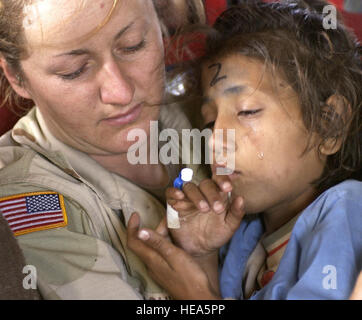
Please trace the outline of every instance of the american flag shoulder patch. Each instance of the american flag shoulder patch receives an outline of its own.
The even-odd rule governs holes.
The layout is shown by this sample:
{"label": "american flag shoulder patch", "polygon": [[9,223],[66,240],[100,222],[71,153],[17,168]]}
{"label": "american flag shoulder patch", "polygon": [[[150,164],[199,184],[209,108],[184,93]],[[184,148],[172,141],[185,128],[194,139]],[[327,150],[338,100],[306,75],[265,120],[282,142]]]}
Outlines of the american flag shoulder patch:
{"label": "american flag shoulder patch", "polygon": [[15,236],[17,236],[33,232],[67,226],[67,216],[63,196],[55,192],[47,191],[49,192],[40,192],[20,194],[8,197],[0,198],[0,212],[7,221]]}

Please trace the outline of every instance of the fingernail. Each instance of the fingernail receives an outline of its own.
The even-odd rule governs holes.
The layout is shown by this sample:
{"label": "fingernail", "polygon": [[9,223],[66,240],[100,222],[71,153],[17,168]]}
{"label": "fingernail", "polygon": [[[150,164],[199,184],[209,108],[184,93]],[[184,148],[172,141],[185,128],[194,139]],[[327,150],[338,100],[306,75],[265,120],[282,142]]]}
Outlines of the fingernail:
{"label": "fingernail", "polygon": [[176,193],[176,197],[179,198],[183,198],[184,196],[184,194],[182,192],[178,191]]}
{"label": "fingernail", "polygon": [[147,231],[143,230],[141,230],[138,234],[138,238],[144,241],[148,240],[150,237],[149,233]]}
{"label": "fingernail", "polygon": [[231,184],[228,182],[224,182],[222,186],[224,190],[228,190],[232,188]]}
{"label": "fingernail", "polygon": [[214,204],[213,209],[214,207],[214,211],[218,212],[223,210],[223,208],[222,204],[218,201],[217,200]]}
{"label": "fingernail", "polygon": [[205,201],[203,200],[202,199],[199,203],[200,208],[203,210],[209,209],[208,203]]}
{"label": "fingernail", "polygon": [[238,201],[239,207],[243,207],[244,205],[244,201],[242,197],[239,197]]}

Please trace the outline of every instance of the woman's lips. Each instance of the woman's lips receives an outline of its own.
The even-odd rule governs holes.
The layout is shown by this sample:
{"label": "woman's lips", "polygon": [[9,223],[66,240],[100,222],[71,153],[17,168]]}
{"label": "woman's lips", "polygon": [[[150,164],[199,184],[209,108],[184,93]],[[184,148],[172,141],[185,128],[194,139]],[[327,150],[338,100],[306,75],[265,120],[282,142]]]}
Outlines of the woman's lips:
{"label": "woman's lips", "polygon": [[114,126],[124,125],[133,122],[138,118],[142,111],[142,104],[139,104],[128,112],[126,113],[120,114],[113,117],[107,118],[103,120],[109,125]]}

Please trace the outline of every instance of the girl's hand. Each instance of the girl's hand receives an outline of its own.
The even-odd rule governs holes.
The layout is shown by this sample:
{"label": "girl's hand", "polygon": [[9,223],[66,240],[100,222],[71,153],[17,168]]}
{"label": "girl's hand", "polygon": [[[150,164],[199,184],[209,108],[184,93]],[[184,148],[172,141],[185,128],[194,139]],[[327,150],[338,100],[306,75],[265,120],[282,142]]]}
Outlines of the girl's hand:
{"label": "girl's hand", "polygon": [[227,243],[239,226],[245,213],[243,206],[243,198],[237,197],[229,204],[228,194],[232,189],[231,183],[228,176],[215,176],[214,180],[208,179],[203,180],[198,187],[192,183],[188,183],[184,186],[182,191],[175,188],[168,188],[166,192],[167,201],[179,214],[181,229],[168,229],[175,243],[191,255],[196,256],[208,255],[215,251]]}
{"label": "girl's hand", "polygon": [[[221,299],[219,293],[215,291],[206,273],[194,259],[183,250],[173,245],[166,237],[159,233],[148,229],[143,229],[139,232],[139,218],[138,214],[133,214],[129,221],[127,231],[127,239],[128,247],[144,262],[148,269],[149,275],[175,299],[186,300],[192,299],[199,300]],[[211,267],[218,267],[216,264]]]}

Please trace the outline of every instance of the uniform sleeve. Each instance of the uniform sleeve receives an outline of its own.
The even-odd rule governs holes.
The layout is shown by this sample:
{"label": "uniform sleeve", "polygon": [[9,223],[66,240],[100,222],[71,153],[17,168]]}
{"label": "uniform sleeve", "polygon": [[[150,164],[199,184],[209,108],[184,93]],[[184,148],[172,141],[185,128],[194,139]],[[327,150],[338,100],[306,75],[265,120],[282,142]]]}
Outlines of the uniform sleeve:
{"label": "uniform sleeve", "polygon": [[257,299],[348,299],[351,293],[358,275],[362,267],[362,206],[359,200],[347,198],[327,199],[318,207],[313,208],[301,216],[294,228],[293,233],[278,269],[271,282],[260,292],[252,298]]}
{"label": "uniform sleeve", "polygon": [[78,206],[70,201],[66,201],[67,214],[69,219],[66,227],[40,231],[18,236],[18,242],[24,254],[27,264],[34,266],[36,270],[38,288],[44,299],[59,299],[80,300],[95,299],[133,300],[144,299],[139,292],[140,283],[137,279],[130,277],[122,256],[108,243],[97,238],[92,235],[87,214]]}

